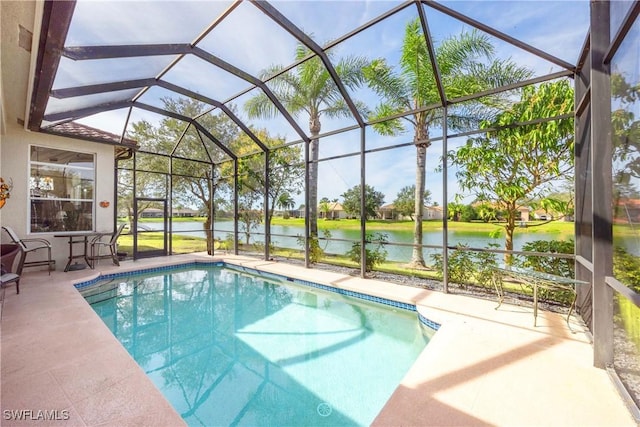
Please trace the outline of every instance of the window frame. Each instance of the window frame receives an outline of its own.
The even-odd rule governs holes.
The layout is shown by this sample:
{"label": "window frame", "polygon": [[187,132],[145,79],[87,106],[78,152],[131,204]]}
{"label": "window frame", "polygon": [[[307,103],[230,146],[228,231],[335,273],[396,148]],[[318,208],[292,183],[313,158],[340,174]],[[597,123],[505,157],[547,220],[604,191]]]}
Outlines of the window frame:
{"label": "window frame", "polygon": [[[37,144],[30,144],[28,152],[27,183],[27,213],[27,226],[29,234],[46,234],[63,232],[68,233],[78,232],[78,233],[95,231],[96,217],[97,155],[95,152],[68,149]],[[36,177],[40,181],[49,179],[53,188],[55,180],[59,180],[62,175],[62,180],[71,179],[75,176],[80,179],[79,190],[89,189],[90,197],[76,197],[72,194],[66,194],[64,198],[54,193],[55,188],[42,190],[38,185],[34,188],[34,184]],[[55,150],[61,154],[90,156],[91,161],[89,166],[77,165],[69,162],[63,163],[41,161],[36,153],[36,159],[33,158],[35,152],[41,153],[46,150]],[[88,221],[84,218],[76,229],[67,228],[66,216],[66,207],[70,207],[80,215],[90,213],[90,220]],[[41,178],[33,175],[33,171],[44,168],[50,171],[60,171],[60,175],[53,174],[55,178],[47,177]],[[34,219],[34,207],[37,203],[43,206],[42,211],[56,211],[56,215],[47,214],[38,220],[36,212]],[[41,194],[34,194],[36,187]],[[47,202],[53,202],[52,206],[46,206]],[[65,188],[71,193],[69,186]],[[64,186],[69,184],[63,181]]]}

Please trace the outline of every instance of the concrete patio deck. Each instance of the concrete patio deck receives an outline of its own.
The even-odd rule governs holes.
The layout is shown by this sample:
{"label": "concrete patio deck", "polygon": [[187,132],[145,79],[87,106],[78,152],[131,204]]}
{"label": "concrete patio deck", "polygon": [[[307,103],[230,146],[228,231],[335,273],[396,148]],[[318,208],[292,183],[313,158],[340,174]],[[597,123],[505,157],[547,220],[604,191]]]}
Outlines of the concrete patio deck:
{"label": "concrete patio deck", "polygon": [[[505,304],[497,311],[495,302],[397,285],[324,271],[312,270],[279,262],[272,262],[243,257],[222,256],[227,262],[401,301],[416,303],[422,315],[443,324],[372,424],[379,426],[490,426],[637,426],[636,422],[605,371],[592,367],[592,347],[578,318],[572,318],[573,334],[560,314],[541,311],[538,316],[538,326],[533,328],[532,307]],[[125,262],[118,268],[104,261],[94,270],[64,272],[27,272],[21,281],[21,293],[16,296],[15,287],[7,288],[2,309],[1,334],[1,425],[136,426],[145,425],[164,426],[184,425],[183,421],[71,284],[96,277],[100,273],[119,272],[202,259],[212,261],[211,257],[192,254]],[[49,411],[57,420],[43,420],[40,411]],[[31,419],[17,421],[18,413]]]}

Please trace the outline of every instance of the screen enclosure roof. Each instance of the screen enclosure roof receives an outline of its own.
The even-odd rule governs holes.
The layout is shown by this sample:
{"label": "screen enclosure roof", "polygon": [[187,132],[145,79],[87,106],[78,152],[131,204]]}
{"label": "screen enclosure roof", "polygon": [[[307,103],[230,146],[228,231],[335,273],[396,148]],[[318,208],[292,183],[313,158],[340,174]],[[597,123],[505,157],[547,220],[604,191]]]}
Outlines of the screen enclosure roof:
{"label": "screen enclosure roof", "polygon": [[[588,46],[589,1],[577,1],[349,1],[113,1],[80,0],[74,1],[45,1],[29,115],[26,125],[29,129],[124,146],[136,145],[131,137],[134,124],[145,121],[155,126],[170,118],[182,126],[184,134],[194,133],[226,159],[239,157],[224,136],[207,126],[212,116],[224,114],[251,143],[253,152],[270,150],[259,135],[277,135],[283,143],[308,142],[312,136],[305,108],[296,108],[291,93],[282,90],[280,82],[290,75],[302,80],[308,63],[320,68],[332,89],[324,100],[341,106],[348,114],[337,116],[324,112],[321,136],[370,126],[369,112],[377,107],[381,97],[365,84],[354,85],[342,71],[348,62],[383,60],[396,70],[401,70],[402,47],[409,23],[415,23],[427,49],[430,60],[426,69],[438,92],[437,102],[428,108],[439,108],[521,86],[574,75]],[[442,81],[448,65],[439,61],[438,51],[444,49],[447,40],[466,32],[481,34],[492,44],[494,58],[529,67],[532,73],[520,82],[462,96]],[[258,98],[265,100],[268,117],[248,113],[248,103]]]}

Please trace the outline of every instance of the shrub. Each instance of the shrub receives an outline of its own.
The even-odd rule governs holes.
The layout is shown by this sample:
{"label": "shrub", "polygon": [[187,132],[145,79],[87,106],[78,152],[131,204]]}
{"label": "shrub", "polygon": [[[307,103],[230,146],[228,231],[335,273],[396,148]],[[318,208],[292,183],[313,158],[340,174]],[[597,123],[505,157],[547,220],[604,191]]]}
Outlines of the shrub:
{"label": "shrub", "polygon": [[[309,261],[314,264],[320,261],[324,254],[328,241],[332,237],[331,232],[327,229],[322,230],[323,236],[326,240],[325,243],[324,248],[321,249],[319,239],[315,236],[310,236],[309,243]],[[297,243],[301,246],[304,252],[305,244],[305,238],[301,235],[297,235]]]}
{"label": "shrub", "polygon": [[[498,264],[498,260],[496,254],[491,252],[476,252],[473,256],[475,263],[475,278],[479,285],[490,288],[493,287],[494,273]],[[496,249],[501,245],[494,243],[489,243],[486,249]]]}
{"label": "shrub", "polygon": [[[614,250],[613,264],[614,276],[624,284],[637,293],[640,293],[640,257],[631,254],[621,247],[615,247]],[[638,351],[640,351],[640,324],[638,321],[640,314],[640,309],[631,301],[624,297],[620,294],[616,293],[616,297],[618,310],[614,317],[616,321],[626,333],[630,341],[634,343]]]}
{"label": "shrub", "polygon": [[468,245],[457,245],[456,249],[451,251],[448,261],[449,271],[449,280],[460,285],[462,288],[466,288],[466,284],[470,283],[475,267],[472,252],[468,250]]}
{"label": "shrub", "polygon": [[[568,278],[575,278],[575,273],[574,262],[573,258],[562,258],[550,256],[520,255],[514,263],[518,266],[535,270]],[[574,241],[570,239],[566,241],[560,240],[554,240],[550,241],[544,240],[538,240],[527,243],[523,245],[522,251],[555,253],[570,254],[574,254]]]}
{"label": "shrub", "polygon": [[[365,243],[374,245],[373,249],[371,249],[367,246],[365,248],[366,260],[365,271],[372,271],[375,266],[381,264],[386,260],[387,252],[384,246],[388,241],[388,235],[383,233],[367,233],[365,239]],[[350,259],[360,265],[361,263],[361,247],[360,242],[355,242],[346,254]]]}
{"label": "shrub", "polygon": [[640,293],[640,258],[631,254],[621,247],[615,247],[614,250],[613,264],[614,276],[623,283],[637,293]]}
{"label": "shrub", "polygon": [[[448,277],[450,282],[457,283],[463,288],[465,288],[467,283],[469,283],[475,270],[472,252],[468,250],[468,245],[464,244],[460,244],[453,250],[449,253],[448,262]],[[437,253],[431,255],[437,274],[443,279],[444,265],[442,254]]]}
{"label": "shrub", "polygon": [[[515,260],[514,264],[520,267],[526,268],[567,278],[574,278],[575,274],[574,259],[540,255],[519,255]],[[538,240],[527,243],[523,245],[523,251],[570,254],[574,254],[574,241],[570,239],[566,241],[558,240],[546,241],[548,240]],[[552,291],[545,289],[539,289],[538,297],[540,300],[555,301],[565,305],[569,305],[573,298],[573,293],[570,291],[560,291],[556,290]]]}

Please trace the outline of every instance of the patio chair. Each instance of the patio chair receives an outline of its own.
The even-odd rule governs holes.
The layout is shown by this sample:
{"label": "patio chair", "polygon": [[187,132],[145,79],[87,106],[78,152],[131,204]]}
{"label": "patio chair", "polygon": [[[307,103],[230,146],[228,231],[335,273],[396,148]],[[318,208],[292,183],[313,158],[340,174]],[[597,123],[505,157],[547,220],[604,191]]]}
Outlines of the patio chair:
{"label": "patio chair", "polygon": [[[52,260],[51,255],[51,245],[48,240],[41,238],[36,238],[20,239],[13,229],[8,226],[2,226],[2,229],[7,233],[14,244],[18,245],[22,253],[16,272],[16,274],[21,275],[24,267],[48,266],[49,275],[51,270],[55,268],[55,260]],[[47,259],[38,260],[26,262],[26,258],[29,253],[34,253],[40,250],[46,250],[47,254]]]}
{"label": "patio chair", "polygon": [[15,244],[1,244],[0,261],[0,286],[2,289],[2,294],[4,294],[4,286],[15,282],[17,294],[19,294],[19,286],[20,276],[13,272],[13,265],[16,257],[20,251],[20,247]]}
{"label": "patio chair", "polygon": [[[95,268],[96,261],[102,258],[106,258],[110,257],[115,265],[120,266],[117,249],[117,241],[123,230],[126,224],[123,222],[113,234],[107,233],[103,233],[99,234],[90,241],[90,252],[91,268]],[[110,253],[107,255],[100,255],[100,249],[103,247],[109,248]],[[111,236],[109,241],[101,241],[106,236]]]}

